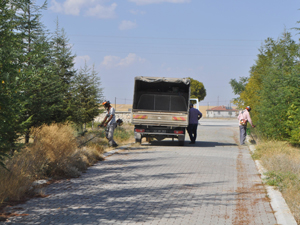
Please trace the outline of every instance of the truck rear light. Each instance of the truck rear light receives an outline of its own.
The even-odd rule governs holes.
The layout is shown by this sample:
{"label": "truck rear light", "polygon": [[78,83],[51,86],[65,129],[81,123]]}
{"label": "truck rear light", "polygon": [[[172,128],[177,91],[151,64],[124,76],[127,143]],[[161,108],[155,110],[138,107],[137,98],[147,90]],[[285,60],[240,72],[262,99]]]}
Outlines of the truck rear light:
{"label": "truck rear light", "polygon": [[146,119],[149,117],[146,115],[133,115],[133,118],[136,119]]}
{"label": "truck rear light", "polygon": [[139,133],[144,132],[145,132],[145,129],[135,129],[135,131]]}
{"label": "truck rear light", "polygon": [[174,133],[177,134],[183,134],[185,132],[182,130],[174,130]]}
{"label": "truck rear light", "polygon": [[184,117],[172,117],[172,120],[175,121],[186,121],[186,118]]}

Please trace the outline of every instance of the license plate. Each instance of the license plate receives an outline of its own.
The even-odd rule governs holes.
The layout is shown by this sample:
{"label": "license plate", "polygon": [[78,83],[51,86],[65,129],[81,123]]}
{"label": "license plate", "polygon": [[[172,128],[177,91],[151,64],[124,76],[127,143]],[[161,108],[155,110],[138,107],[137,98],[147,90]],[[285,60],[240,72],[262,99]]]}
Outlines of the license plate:
{"label": "license plate", "polygon": [[153,132],[158,133],[166,133],[166,130],[153,130]]}

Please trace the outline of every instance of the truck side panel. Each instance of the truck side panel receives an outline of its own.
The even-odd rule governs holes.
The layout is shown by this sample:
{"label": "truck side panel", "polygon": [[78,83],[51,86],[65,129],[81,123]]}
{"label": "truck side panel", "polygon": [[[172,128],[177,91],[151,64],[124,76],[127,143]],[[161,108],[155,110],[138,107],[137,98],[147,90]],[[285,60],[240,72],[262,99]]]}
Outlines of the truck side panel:
{"label": "truck side panel", "polygon": [[137,125],[165,126],[180,127],[187,127],[188,123],[188,114],[186,113],[170,113],[158,112],[140,111],[136,111],[132,113],[132,124]]}

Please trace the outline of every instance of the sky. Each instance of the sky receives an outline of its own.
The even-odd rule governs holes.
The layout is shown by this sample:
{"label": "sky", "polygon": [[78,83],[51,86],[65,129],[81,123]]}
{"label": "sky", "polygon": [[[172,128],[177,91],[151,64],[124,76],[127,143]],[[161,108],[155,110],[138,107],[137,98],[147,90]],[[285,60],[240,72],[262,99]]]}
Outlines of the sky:
{"label": "sky", "polygon": [[[75,56],[75,66],[78,70],[86,64],[91,67],[94,65],[100,79],[105,99],[118,104],[131,104],[133,99],[134,77],[139,76],[164,77],[174,77],[179,78],[190,77],[203,83],[206,89],[207,95],[199,104],[212,106],[221,105],[229,106],[231,101],[235,96],[229,83],[230,79],[239,79],[239,77],[249,76],[249,69],[254,65],[261,46],[267,38],[277,39],[286,30],[292,33],[295,40],[300,38],[292,27],[300,27],[297,23],[300,19],[300,0],[213,0],[72,0],[48,0],[48,8],[42,12],[42,22],[50,32],[54,32],[57,18],[60,27],[64,29]],[[38,5],[42,4],[43,0],[36,0]]]}

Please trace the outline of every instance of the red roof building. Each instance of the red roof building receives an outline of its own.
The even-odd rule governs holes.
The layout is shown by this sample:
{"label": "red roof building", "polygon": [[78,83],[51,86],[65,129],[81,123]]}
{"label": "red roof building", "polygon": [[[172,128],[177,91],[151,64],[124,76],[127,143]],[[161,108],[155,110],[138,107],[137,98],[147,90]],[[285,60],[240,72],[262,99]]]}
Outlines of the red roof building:
{"label": "red roof building", "polygon": [[236,117],[238,112],[238,110],[234,109],[231,107],[222,106],[219,106],[206,110],[206,117],[214,118],[219,117],[228,118],[232,117]]}

